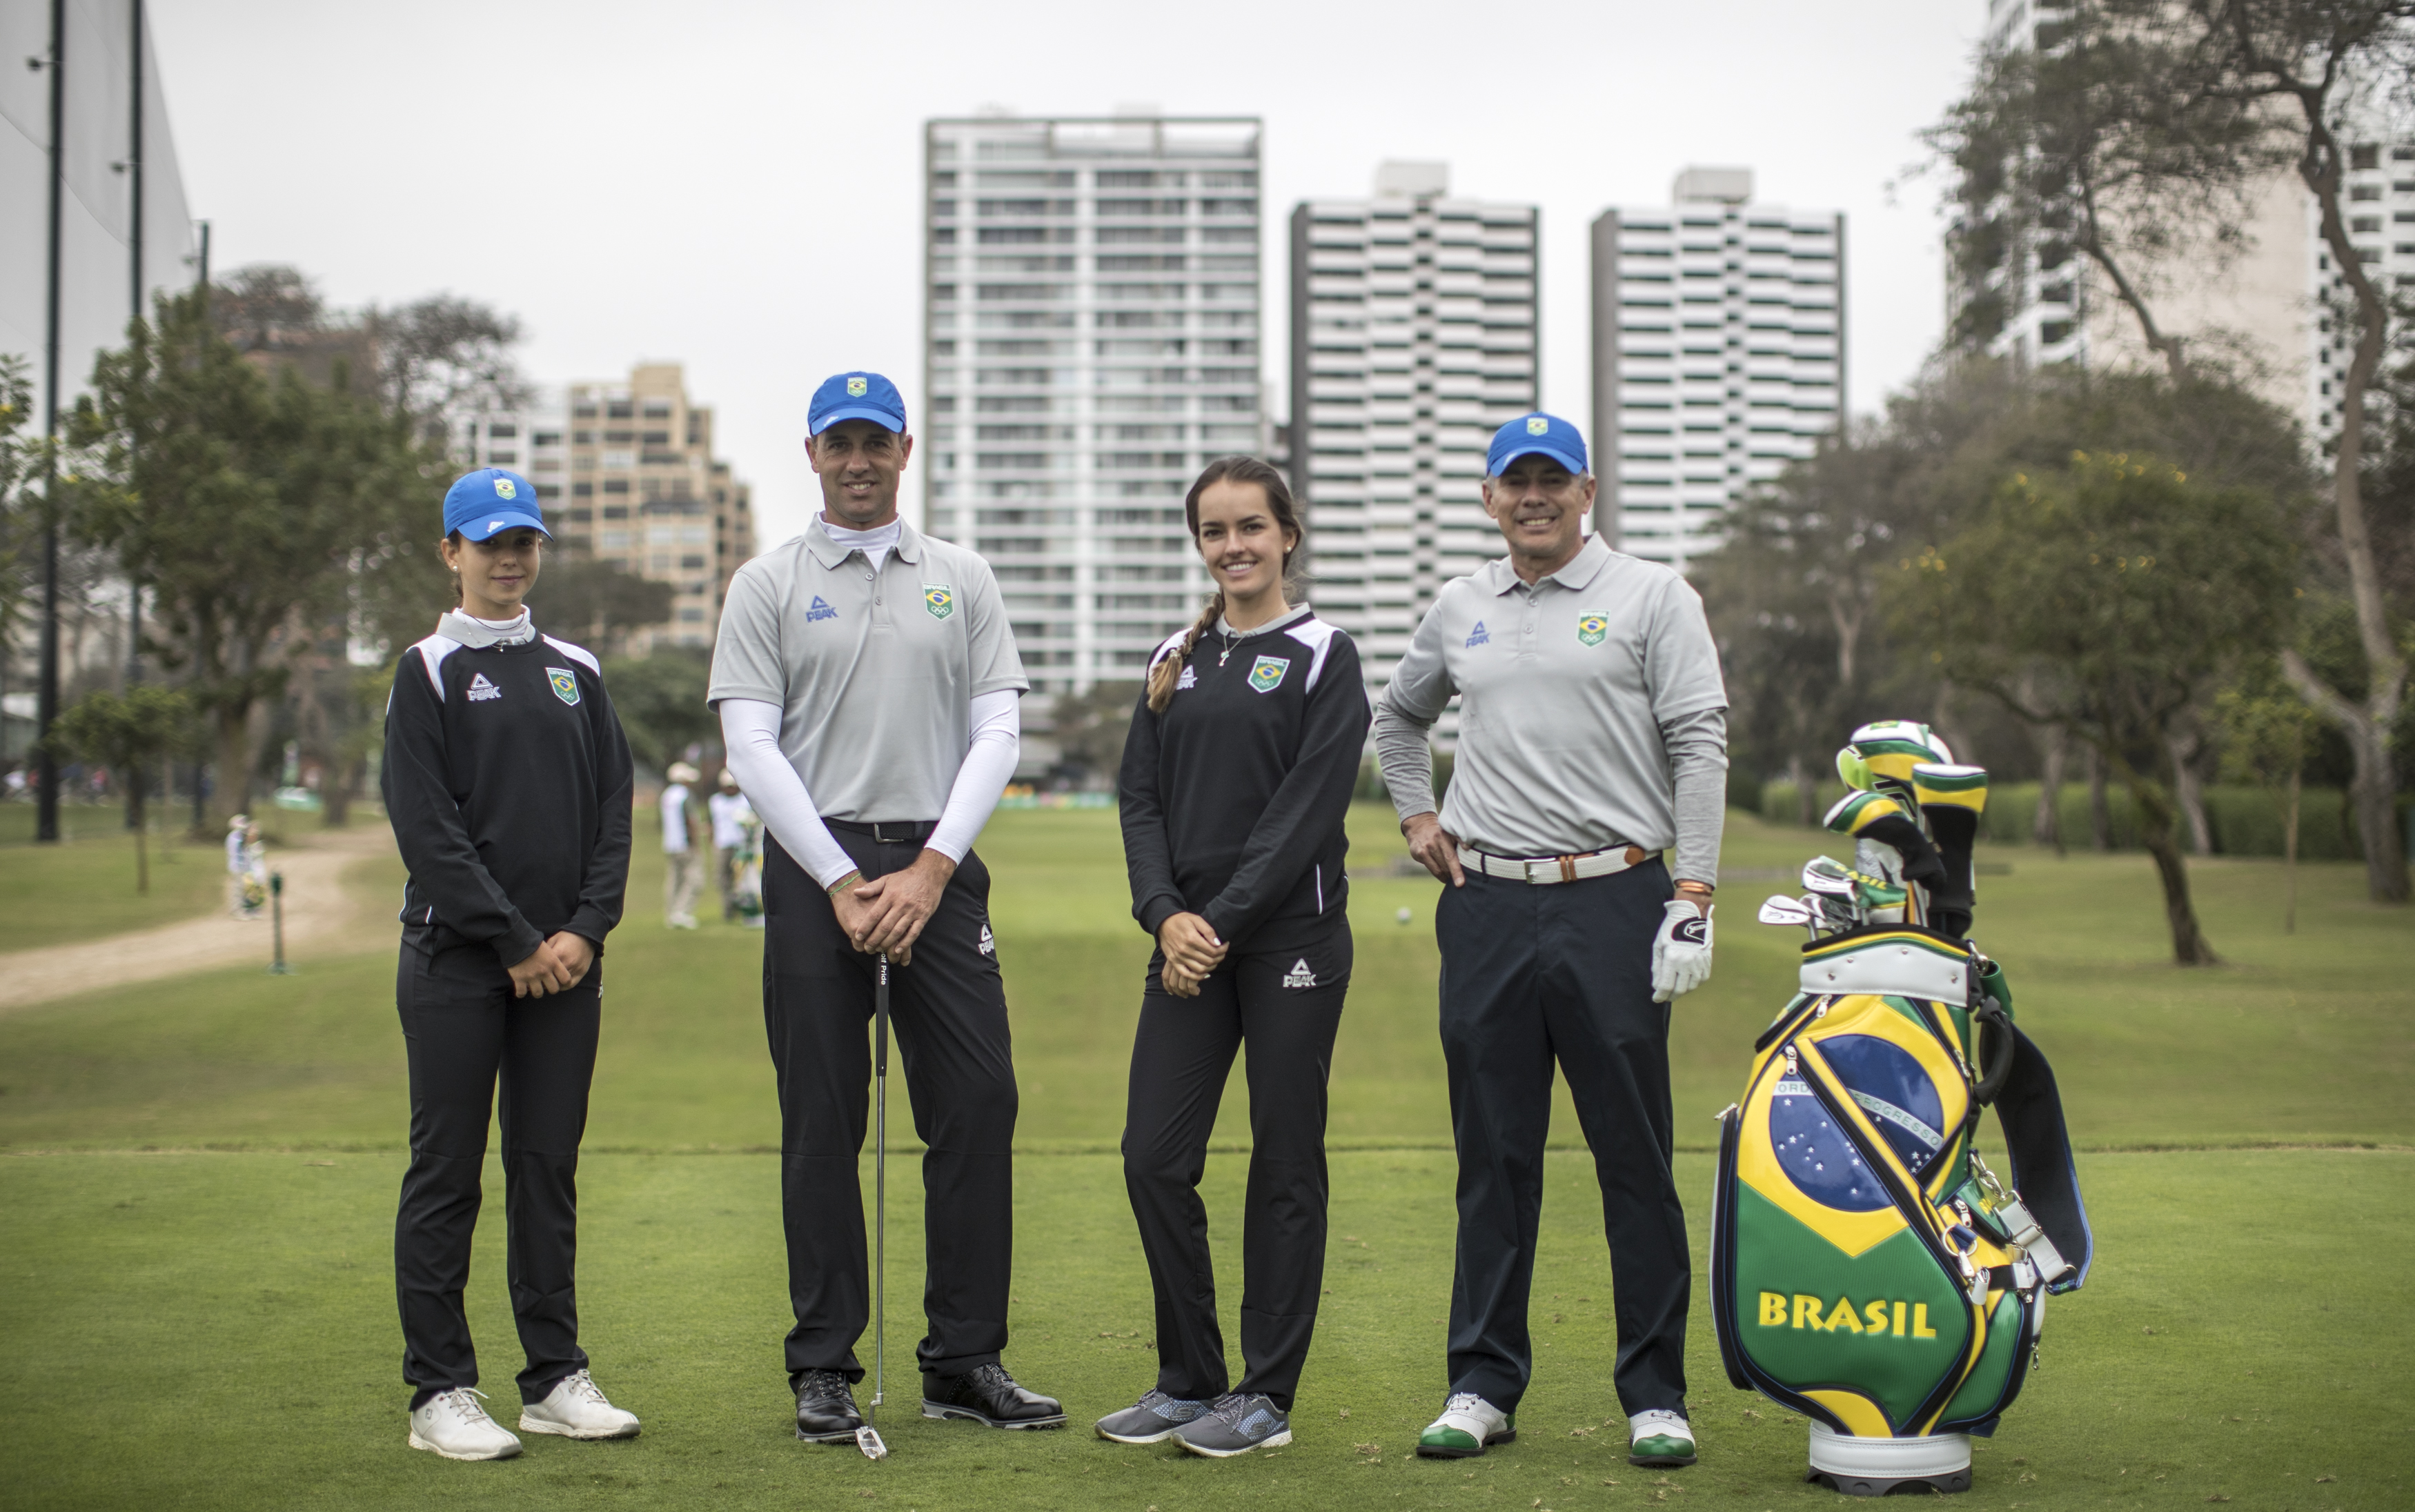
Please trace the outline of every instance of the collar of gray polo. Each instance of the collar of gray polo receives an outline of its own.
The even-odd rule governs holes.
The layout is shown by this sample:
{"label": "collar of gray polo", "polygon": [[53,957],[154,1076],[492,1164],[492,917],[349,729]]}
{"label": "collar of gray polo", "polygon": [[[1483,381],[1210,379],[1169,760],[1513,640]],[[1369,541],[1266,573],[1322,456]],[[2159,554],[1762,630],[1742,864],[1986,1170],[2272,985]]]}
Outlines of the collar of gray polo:
{"label": "collar of gray polo", "polygon": [[1310,606],[1303,604],[1293,607],[1275,619],[1243,631],[1234,631],[1221,614],[1213,627],[1216,635],[1223,638],[1238,641],[1271,633],[1295,623],[1309,616],[1312,611]]}
{"label": "collar of gray polo", "polygon": [[[823,568],[836,568],[855,551],[853,546],[841,546],[826,531],[820,515],[818,511],[811,519],[803,536],[806,549]],[[900,516],[899,522],[899,538],[892,551],[899,560],[911,563],[919,563],[922,555],[922,535]]]}
{"label": "collar of gray polo", "polygon": [[[1598,534],[1588,535],[1575,556],[1560,569],[1537,580],[1535,589],[1548,582],[1570,591],[1582,591],[1587,587],[1614,555]],[[1508,558],[1505,557],[1488,561],[1487,568],[1492,575],[1491,591],[1496,596],[1507,594],[1522,582]]]}

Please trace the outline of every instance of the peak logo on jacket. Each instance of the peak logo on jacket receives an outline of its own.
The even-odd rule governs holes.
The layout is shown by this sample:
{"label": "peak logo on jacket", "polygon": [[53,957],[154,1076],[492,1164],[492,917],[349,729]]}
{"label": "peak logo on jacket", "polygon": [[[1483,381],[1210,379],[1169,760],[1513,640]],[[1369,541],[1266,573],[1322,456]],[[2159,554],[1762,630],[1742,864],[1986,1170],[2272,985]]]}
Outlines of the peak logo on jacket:
{"label": "peak logo on jacket", "polygon": [[482,671],[474,675],[465,693],[467,701],[487,701],[500,699],[502,690],[488,680]]}
{"label": "peak logo on jacket", "polygon": [[1297,960],[1295,965],[1282,979],[1282,986],[1287,989],[1299,990],[1312,988],[1317,985],[1317,978],[1303,956]]}

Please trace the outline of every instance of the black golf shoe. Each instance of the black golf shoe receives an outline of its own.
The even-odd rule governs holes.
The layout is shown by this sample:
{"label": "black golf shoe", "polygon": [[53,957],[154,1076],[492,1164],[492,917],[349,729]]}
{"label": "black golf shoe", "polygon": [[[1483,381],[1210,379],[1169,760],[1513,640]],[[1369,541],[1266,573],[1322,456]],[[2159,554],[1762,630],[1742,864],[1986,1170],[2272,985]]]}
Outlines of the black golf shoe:
{"label": "black golf shoe", "polygon": [[848,1381],[836,1370],[807,1370],[796,1389],[796,1438],[818,1443],[851,1443],[863,1421],[856,1406]]}
{"label": "black golf shoe", "polygon": [[1005,1430],[1060,1428],[1068,1419],[1058,1400],[1021,1388],[998,1363],[987,1363],[956,1376],[923,1375],[922,1415],[938,1419],[961,1418]]}

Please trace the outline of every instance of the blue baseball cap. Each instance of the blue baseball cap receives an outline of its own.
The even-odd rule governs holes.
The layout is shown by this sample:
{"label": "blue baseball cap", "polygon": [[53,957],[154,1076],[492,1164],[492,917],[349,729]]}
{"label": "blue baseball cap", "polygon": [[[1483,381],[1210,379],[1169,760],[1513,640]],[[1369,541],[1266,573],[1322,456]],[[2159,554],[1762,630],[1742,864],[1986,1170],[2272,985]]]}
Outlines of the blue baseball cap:
{"label": "blue baseball cap", "polygon": [[1559,417],[1538,412],[1508,422],[1497,430],[1488,450],[1487,475],[1501,477],[1508,464],[1523,455],[1539,454],[1556,460],[1575,475],[1588,472],[1587,448],[1578,427]]}
{"label": "blue baseball cap", "polygon": [[859,371],[839,374],[827,379],[814,393],[809,411],[809,436],[818,436],[834,423],[850,418],[867,419],[891,431],[903,434],[907,427],[906,407],[898,390],[891,381],[876,373]]}
{"label": "blue baseball cap", "polygon": [[458,531],[467,540],[482,542],[503,531],[525,527],[546,531],[537,492],[530,481],[514,472],[487,467],[464,474],[450,487],[444,500],[444,521],[447,534]]}

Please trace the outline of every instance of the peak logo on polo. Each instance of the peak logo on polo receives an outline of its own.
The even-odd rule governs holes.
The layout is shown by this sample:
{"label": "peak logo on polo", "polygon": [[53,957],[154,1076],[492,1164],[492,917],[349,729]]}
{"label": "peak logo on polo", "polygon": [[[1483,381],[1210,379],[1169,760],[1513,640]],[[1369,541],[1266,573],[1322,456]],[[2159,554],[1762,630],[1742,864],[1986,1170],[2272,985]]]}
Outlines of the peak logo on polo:
{"label": "peak logo on polo", "polygon": [[1488,644],[1490,637],[1483,621],[1478,621],[1464,643],[1468,648]]}
{"label": "peak logo on polo", "polygon": [[1547,434],[1549,429],[1549,423],[1547,418],[1538,415],[1528,417],[1525,422],[1525,428],[1529,435],[1539,436]]}
{"label": "peak logo on polo", "polygon": [[516,499],[516,485],[510,478],[499,476],[492,480],[492,487],[497,497],[505,500]]}
{"label": "peak logo on polo", "polygon": [[806,617],[808,623],[820,621],[837,618],[837,611],[818,595],[815,595],[812,599]]}
{"label": "peak logo on polo", "polygon": [[865,396],[868,391],[868,381],[862,377],[851,377],[847,381],[846,389],[848,396],[858,397]]}
{"label": "peak logo on polo", "polygon": [[488,680],[483,672],[475,673],[465,693],[467,701],[487,701],[500,699],[502,690]]}

